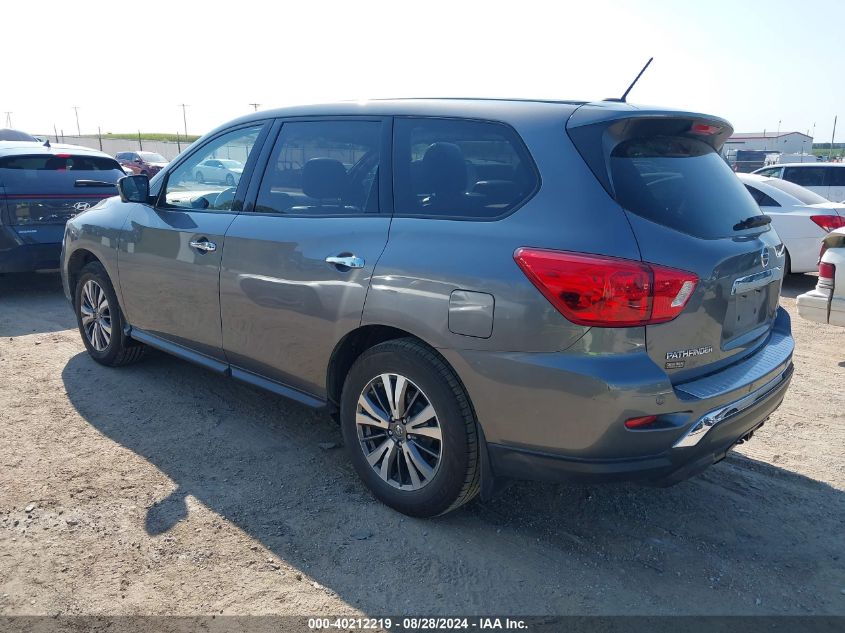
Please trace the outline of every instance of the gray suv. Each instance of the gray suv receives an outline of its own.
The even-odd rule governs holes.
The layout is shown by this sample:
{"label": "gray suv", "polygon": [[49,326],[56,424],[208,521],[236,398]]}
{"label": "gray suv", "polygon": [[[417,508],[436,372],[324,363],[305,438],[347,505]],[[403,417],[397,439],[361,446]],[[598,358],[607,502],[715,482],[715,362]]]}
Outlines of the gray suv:
{"label": "gray suv", "polygon": [[[426,517],[450,511],[508,479],[679,481],[722,459],[732,446],[749,438],[781,403],[791,378],[793,344],[788,316],[778,305],[785,250],[773,227],[717,152],[733,130],[726,121],[704,114],[639,108],[620,102],[585,103],[502,100],[391,100],[283,109],[244,116],[202,137],[155,177],[129,176],[118,182],[119,194],[68,221],[61,260],[65,291],[73,305],[85,346],[96,361],[113,367],[137,360],[149,346],[337,415],[353,467],[376,497],[403,513]],[[196,165],[220,157],[244,164],[236,185],[198,182]]]}

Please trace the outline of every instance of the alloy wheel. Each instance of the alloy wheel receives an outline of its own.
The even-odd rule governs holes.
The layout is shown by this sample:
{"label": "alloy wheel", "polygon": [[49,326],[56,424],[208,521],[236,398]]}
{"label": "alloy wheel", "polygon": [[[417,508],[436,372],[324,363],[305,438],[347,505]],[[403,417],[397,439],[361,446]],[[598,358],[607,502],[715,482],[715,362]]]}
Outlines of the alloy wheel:
{"label": "alloy wheel", "polygon": [[393,373],[385,373],[374,378],[365,387],[359,397],[356,409],[356,426],[360,446],[368,463],[383,481],[400,490],[418,490],[428,484],[438,471],[442,460],[442,431],[435,409],[426,395],[417,385],[404,376]]}
{"label": "alloy wheel", "polygon": [[110,308],[106,294],[102,287],[94,279],[89,279],[83,286],[79,308],[83,329],[92,347],[99,352],[105,351],[111,341],[112,323]]}

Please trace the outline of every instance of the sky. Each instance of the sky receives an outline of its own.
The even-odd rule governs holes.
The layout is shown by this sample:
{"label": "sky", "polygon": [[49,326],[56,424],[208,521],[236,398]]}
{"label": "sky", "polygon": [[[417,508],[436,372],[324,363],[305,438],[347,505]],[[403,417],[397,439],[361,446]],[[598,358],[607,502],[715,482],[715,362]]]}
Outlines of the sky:
{"label": "sky", "polygon": [[[845,115],[845,49],[841,43],[845,14],[844,0],[676,0],[592,0],[588,2],[516,0],[330,1],[179,0],[130,2],[91,0],[31,0],[0,3],[0,35],[5,53],[0,72],[0,128],[9,112],[14,127],[38,134],[52,133],[54,126],[70,135],[78,129],[73,106],[77,106],[81,132],[184,132],[182,102],[189,134],[201,134],[248,111],[298,104],[391,97],[502,97],[594,100],[620,96],[650,56],[656,59],[628,97],[629,102],[681,108],[723,116],[740,132],[795,131],[814,133],[816,142],[830,142],[834,115]],[[845,141],[845,120],[841,120],[836,138]]]}

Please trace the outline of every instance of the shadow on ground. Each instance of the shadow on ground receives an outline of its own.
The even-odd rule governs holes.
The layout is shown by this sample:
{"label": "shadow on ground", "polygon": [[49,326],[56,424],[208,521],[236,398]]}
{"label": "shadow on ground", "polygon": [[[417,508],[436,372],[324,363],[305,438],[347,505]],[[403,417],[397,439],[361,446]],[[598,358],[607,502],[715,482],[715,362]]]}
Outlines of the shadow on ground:
{"label": "shadow on ground", "polygon": [[818,278],[816,275],[802,274],[787,275],[783,281],[781,295],[782,296],[794,299],[799,295],[815,288]]}
{"label": "shadow on ground", "polygon": [[[9,337],[58,331],[76,328],[76,321],[71,308],[63,294],[60,276],[56,273],[12,273],[0,275],[0,308],[7,307],[14,302],[14,309],[4,310],[0,314],[0,337]],[[57,302],[65,305],[66,310],[55,310]]]}
{"label": "shadow on ground", "polygon": [[304,407],[160,354],[137,365],[117,370],[100,367],[82,353],[71,358],[61,373],[68,396],[85,420],[104,435],[152,463],[174,481],[176,489],[148,508],[144,526],[150,538],[158,538],[189,515],[185,499],[191,495],[348,603],[370,614],[406,612],[449,613],[809,613],[843,612],[842,535],[845,506],[842,493],[828,485],[735,454],[697,479],[666,490],[623,485],[593,487],[519,483],[488,503],[476,502],[447,517],[427,521],[405,518],[374,501],[358,481],[341,450],[323,450],[321,443],[342,441],[333,421]]}

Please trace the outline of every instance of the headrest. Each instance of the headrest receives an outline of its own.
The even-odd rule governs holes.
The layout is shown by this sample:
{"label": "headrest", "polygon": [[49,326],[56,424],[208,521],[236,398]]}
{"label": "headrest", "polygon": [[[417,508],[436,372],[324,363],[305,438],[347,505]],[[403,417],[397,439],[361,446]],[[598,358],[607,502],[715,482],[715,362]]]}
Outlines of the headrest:
{"label": "headrest", "polygon": [[454,195],[465,191],[467,182],[467,169],[462,150],[455,144],[443,142],[438,142],[430,145],[426,150],[422,160],[422,165],[425,181],[435,195]]}
{"label": "headrest", "polygon": [[341,162],[335,159],[327,158],[315,158],[306,162],[302,174],[302,189],[307,196],[317,199],[335,199],[342,198],[347,190],[347,175],[346,170]]}

